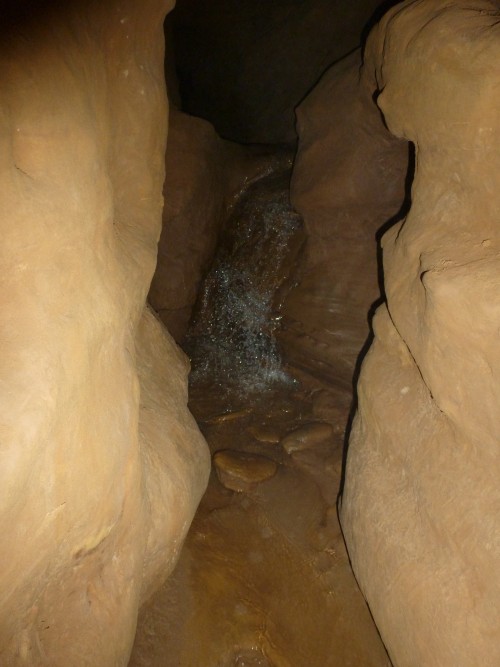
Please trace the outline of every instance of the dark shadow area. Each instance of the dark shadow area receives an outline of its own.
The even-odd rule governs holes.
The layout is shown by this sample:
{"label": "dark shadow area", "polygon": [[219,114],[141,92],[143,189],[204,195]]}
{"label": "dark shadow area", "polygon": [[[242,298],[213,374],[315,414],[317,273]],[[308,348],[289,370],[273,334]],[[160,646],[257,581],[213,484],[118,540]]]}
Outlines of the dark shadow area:
{"label": "dark shadow area", "polygon": [[[317,86],[320,82],[324,75],[331,69],[338,66],[338,65],[352,56],[356,52],[359,50],[359,46],[356,46],[340,58],[328,64],[321,72],[298,101],[294,107],[295,121],[296,123],[297,119],[297,110],[300,105],[304,102],[309,95]],[[360,72],[362,65],[362,61],[360,57]]]}
{"label": "dark shadow area", "polygon": [[24,39],[26,45],[33,41],[34,37],[41,33],[43,29],[52,26],[58,25],[60,17],[71,11],[81,11],[87,3],[82,0],[38,0],[0,0],[0,34],[5,47],[11,38],[16,39]]}
{"label": "dark shadow area", "polygon": [[[328,69],[359,48],[369,29],[391,3],[368,0],[358,3],[343,0],[333,3],[329,0],[281,0],[271,3],[256,3],[251,0],[215,0],[211,3],[204,3],[199,0],[179,0],[171,16],[172,36],[176,59],[176,76],[179,86],[181,107],[184,112],[204,118],[212,123],[221,137],[242,144],[266,143],[291,145],[296,137],[294,129],[295,117],[294,110],[309,93]],[[366,19],[373,12],[369,25],[365,25]]]}
{"label": "dark shadow area", "polygon": [[408,165],[405,180],[405,194],[403,202],[398,212],[384,223],[379,229],[376,234],[377,248],[377,279],[382,301],[386,299],[383,272],[383,262],[382,239],[385,233],[396,224],[405,220],[411,207],[411,193],[415,170],[415,147],[413,143],[409,141],[408,146]]}
{"label": "dark shadow area", "polygon": [[377,244],[377,277],[380,293],[380,297],[374,301],[368,312],[367,318],[369,326],[369,334],[357,358],[352,379],[352,393],[353,397],[346,427],[343,446],[342,467],[341,478],[337,503],[340,507],[345,481],[346,469],[349,441],[355,416],[358,408],[358,402],[357,387],[364,359],[374,340],[372,321],[376,311],[386,300],[384,281],[382,239],[385,233],[392,227],[405,219],[411,207],[411,190],[415,172],[415,145],[409,141],[408,146],[408,166],[405,181],[405,195],[401,206],[398,212],[390,218],[380,227],[375,236]]}
{"label": "dark shadow area", "polygon": [[[296,110],[320,82],[324,75],[332,68],[337,66],[343,61],[352,56],[352,54],[361,49],[360,60],[360,72],[363,65],[366,42],[371,31],[389,9],[401,2],[401,0],[387,0],[380,4],[364,27],[361,32],[359,45],[347,52],[342,57],[331,62],[324,68],[307,90],[297,102],[294,109],[296,116]],[[375,103],[381,91],[377,90],[373,95],[373,99]],[[387,127],[384,116],[380,110],[380,116],[385,127]]]}
{"label": "dark shadow area", "polygon": [[372,94],[372,99],[374,103],[377,108],[381,121],[384,127],[390,132],[386,122],[385,117],[382,111],[379,106],[378,107],[377,101],[382,91],[378,89]]}
{"label": "dark shadow area", "polygon": [[370,19],[366,24],[361,34],[362,52],[364,56],[364,51],[368,37],[371,31],[375,26],[390,9],[395,5],[400,4],[401,0],[386,0],[380,4],[372,15]]}

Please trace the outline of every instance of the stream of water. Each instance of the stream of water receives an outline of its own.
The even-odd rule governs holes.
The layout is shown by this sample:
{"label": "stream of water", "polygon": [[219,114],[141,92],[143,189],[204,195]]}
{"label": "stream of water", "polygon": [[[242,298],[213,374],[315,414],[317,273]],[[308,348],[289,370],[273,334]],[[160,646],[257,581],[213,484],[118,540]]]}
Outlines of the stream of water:
{"label": "stream of water", "polygon": [[276,301],[276,296],[287,279],[292,241],[301,231],[302,221],[289,202],[289,172],[264,177],[250,186],[236,203],[223,232],[213,264],[203,283],[193,319],[186,340],[186,348],[192,360],[192,382],[198,382],[210,378],[211,382],[245,393],[261,391],[278,383],[293,382],[282,368],[282,360],[274,334],[279,324],[279,305]]}

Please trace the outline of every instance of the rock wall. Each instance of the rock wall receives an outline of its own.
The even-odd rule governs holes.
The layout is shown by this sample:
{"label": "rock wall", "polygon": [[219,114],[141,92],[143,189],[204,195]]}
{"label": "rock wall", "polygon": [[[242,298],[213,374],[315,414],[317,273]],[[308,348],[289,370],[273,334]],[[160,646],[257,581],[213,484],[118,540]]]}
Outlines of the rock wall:
{"label": "rock wall", "polygon": [[281,343],[291,364],[332,382],[338,382],[349,389],[356,359],[368,335],[368,312],[371,305],[380,295],[377,279],[377,230],[401,209],[405,196],[405,179],[408,162],[408,144],[391,136],[381,121],[380,113],[373,104],[371,87],[360,79],[361,53],[357,51],[331,68],[297,110],[299,144],[291,185],[292,204],[303,217],[308,239],[306,252],[297,279],[298,284],[285,301]]}
{"label": "rock wall", "polygon": [[210,120],[223,138],[243,143],[288,143],[296,140],[294,109],[327,68],[359,45],[363,28],[376,8],[381,4],[380,0],[366,0],[355,2],[348,0],[280,0],[272,2],[256,2],[252,0],[212,0],[208,2],[197,0],[179,0],[172,16],[181,95],[185,111]]}
{"label": "rock wall", "polygon": [[166,158],[166,180],[164,185],[165,201],[162,229],[159,245],[157,266],[149,294],[149,301],[176,340],[181,340],[185,333],[196,298],[201,277],[207,270],[214,252],[218,234],[224,219],[227,164],[230,159],[228,144],[219,138],[210,124],[203,120],[186,115],[172,108],[169,123],[169,137]]}
{"label": "rock wall", "polygon": [[159,323],[144,306],[155,263],[161,220],[167,109],[164,87],[162,22],[171,3],[159,0],[96,2],[4,4],[0,58],[0,108],[2,232],[1,389],[0,527],[0,664],[5,665],[96,666],[125,665],[133,642],[138,605],[171,569],[207,479],[208,457],[204,442],[186,408],[187,362]]}
{"label": "rock wall", "polygon": [[157,265],[148,297],[149,301],[175,339],[180,342],[185,335],[202,279],[209,269],[221,229],[227,219],[229,210],[245,187],[254,179],[265,173],[277,159],[264,149],[248,148],[222,140],[207,121],[180,112],[172,106],[169,119],[169,136],[166,154],[166,176],[164,186],[165,205],[163,211],[162,230],[159,243]]}
{"label": "rock wall", "polygon": [[406,2],[391,11],[372,34],[366,51],[365,75],[380,94],[377,102],[392,133],[416,143],[416,167],[411,208],[405,220],[390,229],[383,238],[384,271],[387,303],[378,309],[375,319],[375,340],[363,365],[359,386],[359,409],[351,436],[341,518],[353,568],[396,667],[492,667],[500,664],[500,474],[498,408],[500,393],[500,361],[498,331],[500,267],[499,256],[498,196],[500,127],[498,112],[500,101],[500,6],[498,2],[474,0],[465,7],[457,2],[438,0],[434,2]]}

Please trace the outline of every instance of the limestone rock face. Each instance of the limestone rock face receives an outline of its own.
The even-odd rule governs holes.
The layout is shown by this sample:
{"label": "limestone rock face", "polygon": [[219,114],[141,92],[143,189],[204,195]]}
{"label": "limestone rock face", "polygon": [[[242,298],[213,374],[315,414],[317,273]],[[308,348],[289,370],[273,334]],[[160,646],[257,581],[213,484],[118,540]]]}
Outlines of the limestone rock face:
{"label": "limestone rock face", "polygon": [[368,312],[371,305],[380,295],[377,279],[377,230],[401,209],[405,194],[404,184],[408,160],[408,144],[391,136],[380,120],[380,113],[372,101],[373,90],[359,76],[362,55],[357,51],[330,69],[297,110],[299,145],[291,186],[292,204],[303,217],[308,239],[297,287],[290,292],[284,306],[283,329],[280,340],[291,363],[330,380],[339,381],[350,387],[354,364],[368,333]]}
{"label": "limestone rock face", "polygon": [[294,108],[317,81],[327,67],[360,45],[362,30],[381,0],[325,0],[257,2],[253,0],[178,0],[172,19],[174,25],[175,47],[184,110],[213,122],[220,136],[242,143],[286,143],[296,140]]}
{"label": "limestone rock face", "polygon": [[351,436],[341,517],[353,568],[396,667],[456,667],[495,666],[500,664],[500,473],[498,408],[500,396],[500,355],[498,343],[499,286],[500,280],[498,208],[500,164],[500,73],[498,67],[500,52],[499,3],[475,0],[467,5],[443,0],[431,3],[406,2],[389,13],[371,35],[366,52],[365,74],[381,92],[377,101],[392,132],[416,143],[416,167],[411,208],[405,220],[390,229],[383,238],[384,269],[387,304],[379,308],[375,320],[375,340],[363,365],[359,386],[359,409]]}
{"label": "limestone rock face", "polygon": [[125,665],[133,641],[138,605],[170,571],[206,481],[209,462],[204,442],[186,408],[186,362],[162,327],[143,306],[154,269],[161,219],[167,110],[163,78],[163,18],[171,3],[161,0],[61,4],[29,3],[30,13],[18,8],[3,14],[0,56],[0,161],[2,307],[0,313],[2,345],[1,365],[0,546],[0,665],[97,666]]}

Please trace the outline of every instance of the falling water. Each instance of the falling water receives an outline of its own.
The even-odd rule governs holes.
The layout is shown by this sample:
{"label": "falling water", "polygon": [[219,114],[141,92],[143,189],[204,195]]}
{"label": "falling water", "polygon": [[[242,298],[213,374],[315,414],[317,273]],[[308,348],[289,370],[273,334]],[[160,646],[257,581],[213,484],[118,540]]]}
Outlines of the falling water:
{"label": "falling water", "polygon": [[188,334],[186,348],[192,359],[194,381],[209,379],[223,386],[246,392],[259,391],[281,382],[292,382],[282,368],[282,361],[274,334],[279,324],[277,296],[287,279],[291,263],[297,253],[289,249],[300,247],[302,237],[300,216],[293,210],[289,201],[289,172],[263,178],[249,187],[235,205],[221,238],[213,264],[203,283],[195,314]]}

